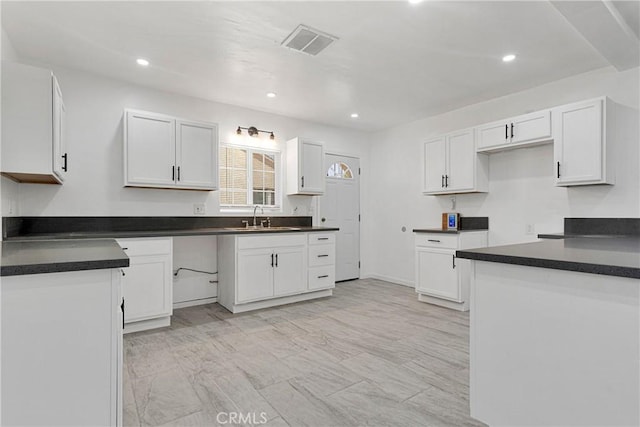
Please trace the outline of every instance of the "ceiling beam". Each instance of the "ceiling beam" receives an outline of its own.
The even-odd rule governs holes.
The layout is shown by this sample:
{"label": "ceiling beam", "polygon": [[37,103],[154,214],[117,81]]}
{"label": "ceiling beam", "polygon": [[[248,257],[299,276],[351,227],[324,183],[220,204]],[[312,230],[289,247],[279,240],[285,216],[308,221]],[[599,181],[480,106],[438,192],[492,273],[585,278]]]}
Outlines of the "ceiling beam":
{"label": "ceiling beam", "polygon": [[[551,3],[584,38],[613,66],[620,71],[638,67],[640,63],[640,41],[635,31],[628,24],[638,20],[625,18],[624,13],[629,13],[629,10],[622,11],[616,7],[615,2],[607,0],[599,1],[561,1],[551,1]],[[632,13],[636,12],[635,8],[632,8]]]}

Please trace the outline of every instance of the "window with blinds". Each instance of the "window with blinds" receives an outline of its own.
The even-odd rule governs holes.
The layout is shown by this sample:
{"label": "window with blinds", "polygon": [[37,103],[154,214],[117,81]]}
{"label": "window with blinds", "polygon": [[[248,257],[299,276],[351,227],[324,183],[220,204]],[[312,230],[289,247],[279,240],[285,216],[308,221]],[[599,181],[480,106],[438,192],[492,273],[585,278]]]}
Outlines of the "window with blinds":
{"label": "window with blinds", "polygon": [[219,167],[220,181],[220,204],[224,207],[244,207],[258,205],[266,207],[278,207],[279,188],[277,188],[279,180],[279,169],[280,153],[246,147],[239,147],[220,145],[220,163]]}

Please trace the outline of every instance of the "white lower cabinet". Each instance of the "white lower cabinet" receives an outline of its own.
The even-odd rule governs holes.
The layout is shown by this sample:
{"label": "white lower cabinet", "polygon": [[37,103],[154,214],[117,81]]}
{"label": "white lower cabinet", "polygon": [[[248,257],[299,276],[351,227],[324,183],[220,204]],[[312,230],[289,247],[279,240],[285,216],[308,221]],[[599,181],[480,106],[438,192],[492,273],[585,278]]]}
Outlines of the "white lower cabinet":
{"label": "white lower cabinet", "polygon": [[109,426],[121,425],[122,401],[121,385],[122,347],[121,274],[119,269],[94,270],[2,277],[2,332],[1,336],[2,358],[1,424],[7,426]]}
{"label": "white lower cabinet", "polygon": [[123,295],[125,302],[125,333],[139,331],[169,325],[173,307],[172,262],[172,238],[140,238],[138,239],[117,239],[118,243],[130,258],[130,266],[123,269]]}
{"label": "white lower cabinet", "polygon": [[[311,254],[322,255],[311,251],[307,235],[316,233],[285,233],[279,234],[238,236],[238,235],[218,236],[218,257],[219,273],[218,302],[229,310],[235,313],[330,295],[334,286],[335,268],[333,259],[335,251],[335,241],[321,245],[332,263],[318,266],[310,260]],[[310,280],[315,275],[321,276],[320,280]]]}
{"label": "white lower cabinet", "polygon": [[469,261],[455,258],[456,250],[483,247],[487,247],[487,231],[465,231],[454,234],[446,233],[416,233],[415,257],[416,267],[415,275],[416,291],[419,296],[419,300],[467,312],[469,304]]}

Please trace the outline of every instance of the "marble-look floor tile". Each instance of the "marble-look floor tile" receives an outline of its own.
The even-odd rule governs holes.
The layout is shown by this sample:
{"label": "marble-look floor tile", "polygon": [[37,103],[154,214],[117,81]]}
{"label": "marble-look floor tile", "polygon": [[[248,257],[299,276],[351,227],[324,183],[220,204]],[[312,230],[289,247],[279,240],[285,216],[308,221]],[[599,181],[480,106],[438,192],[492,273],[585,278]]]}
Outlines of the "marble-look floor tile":
{"label": "marble-look floor tile", "polygon": [[230,359],[229,352],[223,352],[219,350],[210,343],[195,344],[172,348],[175,359],[183,371],[188,375],[194,375],[200,372],[209,373],[213,375],[224,375],[238,370]]}
{"label": "marble-look floor tile", "polygon": [[395,398],[379,387],[367,381],[363,381],[325,398],[329,404],[337,408],[350,419],[348,423],[359,426],[367,425],[372,426],[446,426],[445,422],[420,410],[414,406],[401,407]]}
{"label": "marble-look floor tile", "polygon": [[163,339],[163,346],[159,347],[153,344],[131,345],[125,348],[125,352],[130,375],[133,379],[142,378],[147,376],[177,369],[178,365],[168,344]]}
{"label": "marble-look floor tile", "polygon": [[123,425],[126,427],[140,427],[140,422],[135,404],[128,404],[123,407],[123,415],[122,413],[123,421]]}
{"label": "marble-look floor tile", "polygon": [[435,387],[433,387],[418,394],[407,401],[406,405],[426,412],[430,414],[435,414],[446,421],[451,425],[462,426],[484,426],[484,424],[470,417],[469,404],[467,400],[459,398],[447,392]]}
{"label": "marble-look floor tile", "polygon": [[424,389],[431,386],[420,379],[411,371],[405,368],[366,353],[364,353],[349,359],[343,360],[341,364],[354,372],[370,381],[382,389],[399,402],[409,398]]}
{"label": "marble-look floor tile", "polygon": [[164,424],[186,416],[202,409],[202,405],[190,383],[180,369],[145,377],[134,381],[134,393],[141,425],[154,426]]}
{"label": "marble-look floor tile", "polygon": [[253,386],[243,373],[235,373],[230,375],[218,376],[213,379],[219,387],[231,400],[235,405],[237,411],[243,414],[252,414],[255,419],[270,420],[278,417],[279,415],[274,409]]}
{"label": "marble-look floor tile", "polygon": [[293,378],[300,373],[286,366],[283,362],[260,347],[255,347],[254,349],[241,352],[242,353],[234,353],[232,360],[237,367],[244,372],[246,376],[255,388],[259,390],[263,388]]}
{"label": "marble-look floor tile", "polygon": [[292,385],[287,382],[281,382],[262,389],[260,392],[279,413],[284,420],[291,426],[347,426],[342,417],[337,415],[336,409],[330,406],[325,402],[303,391],[297,389]]}
{"label": "marble-look floor tile", "polygon": [[232,314],[217,303],[175,310],[171,327],[126,335],[124,341],[124,425],[210,426],[230,426],[228,414],[267,414],[269,426],[315,426],[320,427],[365,426],[434,426],[483,425],[469,417],[469,314],[419,302],[413,289],[373,279],[365,279],[337,284],[333,297],[264,309],[248,313]]}
{"label": "marble-look floor tile", "polygon": [[263,426],[268,427],[290,427],[290,425],[285,421],[284,421],[282,417],[278,417],[269,421]]}

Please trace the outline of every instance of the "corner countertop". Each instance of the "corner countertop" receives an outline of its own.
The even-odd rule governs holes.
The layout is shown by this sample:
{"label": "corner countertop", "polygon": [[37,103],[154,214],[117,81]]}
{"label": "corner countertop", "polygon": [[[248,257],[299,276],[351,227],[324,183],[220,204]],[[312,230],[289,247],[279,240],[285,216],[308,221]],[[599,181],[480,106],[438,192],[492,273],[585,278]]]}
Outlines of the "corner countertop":
{"label": "corner countertop", "polygon": [[104,239],[127,238],[162,237],[198,236],[207,235],[233,235],[256,234],[286,233],[309,232],[338,231],[340,228],[326,227],[301,226],[297,227],[277,228],[270,229],[266,227],[258,230],[254,229],[242,229],[242,227],[215,227],[168,230],[151,230],[129,231],[90,231],[70,232],[48,233],[37,233],[7,237],[7,241],[59,240],[78,239]]}
{"label": "corner countertop", "polygon": [[102,239],[98,240],[86,239],[83,240],[49,240],[27,241],[3,241],[1,247],[0,276],[11,276],[102,269],[129,267],[129,258],[114,239]]}
{"label": "corner countertop", "polygon": [[483,261],[580,272],[640,279],[640,236],[600,236],[578,237],[573,236],[566,239],[552,239],[529,243],[500,246],[477,249],[457,251],[456,256],[460,258]]}

